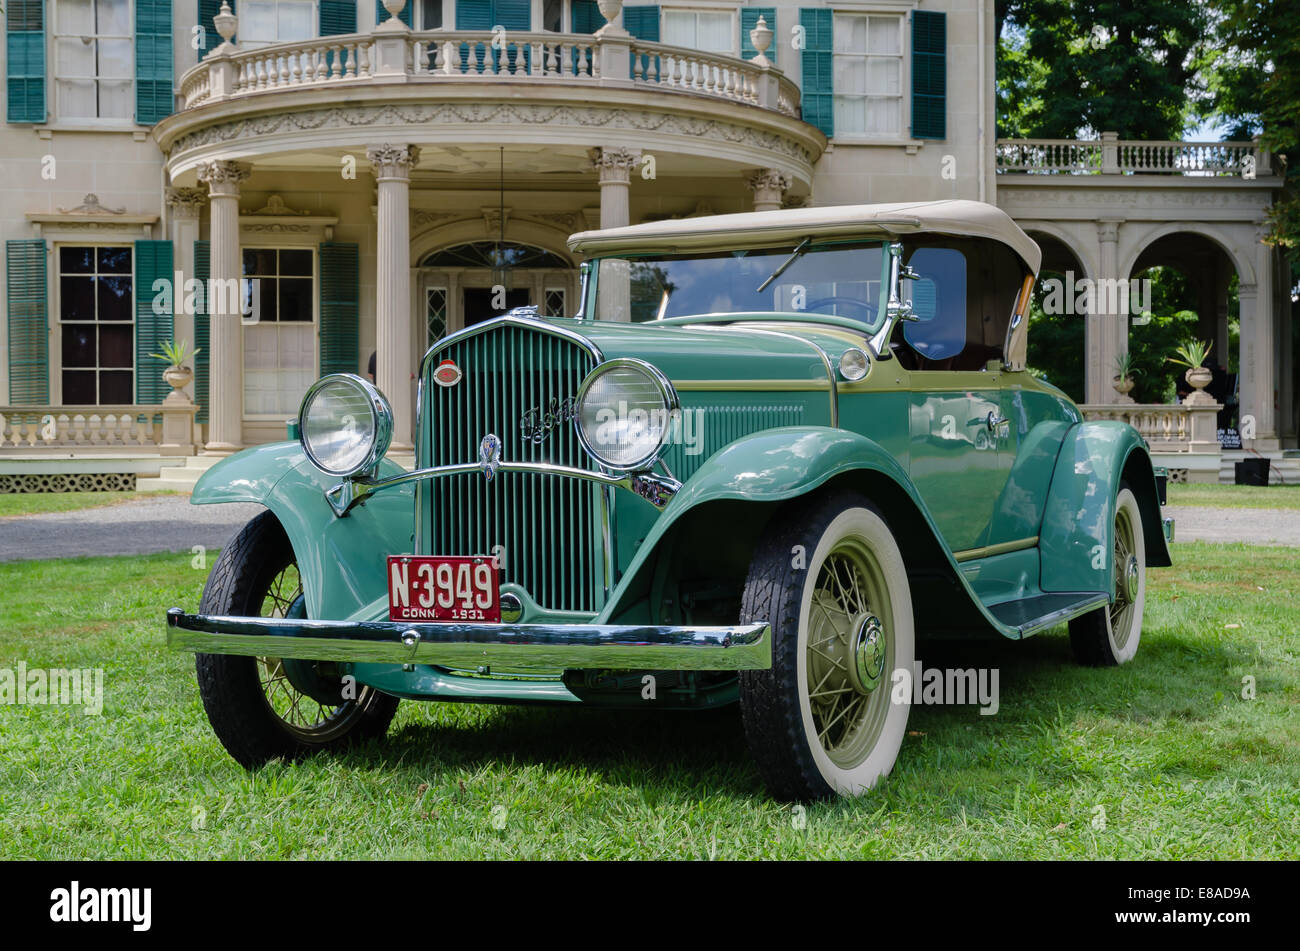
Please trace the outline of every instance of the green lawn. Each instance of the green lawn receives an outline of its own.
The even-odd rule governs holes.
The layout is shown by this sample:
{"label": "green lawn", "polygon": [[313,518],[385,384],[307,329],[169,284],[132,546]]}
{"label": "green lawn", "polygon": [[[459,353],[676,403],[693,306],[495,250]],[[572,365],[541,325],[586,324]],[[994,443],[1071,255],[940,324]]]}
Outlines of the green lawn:
{"label": "green lawn", "polygon": [[1221,507],[1230,508],[1255,508],[1300,509],[1300,485],[1241,486],[1210,484],[1180,484],[1170,483],[1167,487],[1167,501],[1168,505]]}
{"label": "green lawn", "polygon": [[[1063,629],[1021,644],[926,648],[927,665],[999,667],[1002,707],[996,716],[980,716],[974,707],[915,708],[899,764],[882,788],[862,800],[812,806],[804,816],[767,798],[747,757],[734,711],[697,715],[403,703],[386,743],[297,765],[275,764],[252,776],[229,759],[209,731],[197,697],[191,657],[163,649],[162,611],[171,604],[195,607],[203,578],[186,555],[0,564],[0,666],[103,666],[107,699],[100,718],[63,706],[0,706],[0,858],[622,857],[1187,858],[1293,858],[1300,835],[1300,684],[1300,550],[1181,544],[1174,547],[1178,567],[1152,573],[1143,644],[1136,661],[1122,669],[1092,670],[1073,666]],[[1239,698],[1246,674],[1256,679],[1257,700]]]}
{"label": "green lawn", "polygon": [[143,497],[134,492],[121,491],[89,492],[73,492],[41,493],[12,493],[0,494],[0,518],[12,516],[54,512],[62,512],[111,505]]}

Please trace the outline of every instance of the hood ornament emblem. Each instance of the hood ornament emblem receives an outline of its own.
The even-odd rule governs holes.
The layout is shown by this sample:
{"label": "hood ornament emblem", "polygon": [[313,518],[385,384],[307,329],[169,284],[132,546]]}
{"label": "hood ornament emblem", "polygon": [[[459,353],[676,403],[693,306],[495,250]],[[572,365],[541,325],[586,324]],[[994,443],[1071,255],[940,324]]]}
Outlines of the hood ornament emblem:
{"label": "hood ornament emblem", "polygon": [[443,388],[453,386],[461,380],[462,372],[455,362],[450,359],[443,359],[431,374],[435,383]]}
{"label": "hood ornament emblem", "polygon": [[481,440],[479,448],[479,465],[484,477],[487,482],[492,481],[501,463],[501,455],[502,447],[501,440],[494,434],[489,433]]}

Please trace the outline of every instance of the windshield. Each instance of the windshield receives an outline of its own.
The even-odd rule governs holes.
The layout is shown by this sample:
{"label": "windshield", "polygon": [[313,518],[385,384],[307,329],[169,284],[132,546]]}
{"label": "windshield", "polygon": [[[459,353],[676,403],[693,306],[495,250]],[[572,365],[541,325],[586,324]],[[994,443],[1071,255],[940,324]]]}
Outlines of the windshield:
{"label": "windshield", "polygon": [[853,318],[873,330],[880,314],[885,256],[880,242],[818,245],[805,241],[784,246],[748,251],[607,258],[597,260],[592,270],[595,319],[638,322],[682,316],[722,313],[806,312]]}

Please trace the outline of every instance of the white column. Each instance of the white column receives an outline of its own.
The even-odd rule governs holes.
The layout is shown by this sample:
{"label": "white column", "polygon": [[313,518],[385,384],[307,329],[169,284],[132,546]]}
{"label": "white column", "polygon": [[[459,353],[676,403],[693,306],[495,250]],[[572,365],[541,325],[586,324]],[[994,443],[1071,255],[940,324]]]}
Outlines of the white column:
{"label": "white column", "polygon": [[376,383],[392,405],[394,416],[393,449],[400,452],[412,450],[414,434],[411,391],[410,248],[410,174],[418,159],[418,149],[412,146],[385,144],[368,148],[367,156],[372,165],[378,193],[377,229],[376,319]]}
{"label": "white column", "polygon": [[[202,210],[208,199],[207,191],[201,188],[183,187],[168,187],[165,192],[165,199],[169,210],[170,236],[174,250],[174,268],[180,278],[173,290],[174,303],[174,338],[176,342],[188,344],[191,354],[195,348],[194,315],[181,305],[185,298],[185,283],[195,277],[194,258],[194,243],[200,239],[200,222]],[[194,399],[193,382],[182,390],[190,400]]]}
{"label": "white column", "polygon": [[792,177],[775,169],[761,169],[747,176],[746,183],[753,193],[753,210],[757,212],[777,210],[781,208],[785,193],[792,184]]}
{"label": "white column", "polygon": [[1092,311],[1084,316],[1087,357],[1085,369],[1085,403],[1117,403],[1120,395],[1113,389],[1112,379],[1115,374],[1115,361],[1120,352],[1127,352],[1127,317],[1121,313],[1113,313],[1105,288],[1118,278],[1118,230],[1120,221],[1106,219],[1098,221],[1098,235],[1100,248],[1099,269],[1095,282]]}
{"label": "white column", "polygon": [[[600,212],[600,225],[602,229],[620,227],[630,224],[629,192],[631,171],[640,164],[641,150],[618,148],[595,148],[588,151],[593,166],[598,172],[601,195]],[[604,320],[631,321],[630,274],[625,263],[602,265],[598,284],[596,310]]]}
{"label": "white column", "polygon": [[1273,248],[1261,242],[1268,229],[1262,224],[1256,232],[1256,285],[1239,285],[1240,327],[1241,416],[1254,416],[1255,439],[1243,441],[1244,447],[1262,451],[1279,449],[1280,444],[1277,434],[1275,403],[1276,397],[1274,321],[1273,306],[1274,295]]}
{"label": "white column", "polygon": [[598,173],[601,197],[600,208],[600,225],[602,229],[630,225],[630,208],[629,203],[631,170],[640,165],[641,151],[623,148],[595,148],[589,150],[592,166]]}
{"label": "white column", "polygon": [[208,185],[211,208],[210,235],[210,287],[218,290],[208,295],[209,321],[209,435],[205,453],[226,454],[242,447],[243,390],[242,385],[243,358],[241,317],[239,305],[242,296],[236,292],[233,303],[228,288],[238,288],[242,273],[239,227],[240,183],[250,177],[251,166],[233,161],[215,161],[200,165],[198,179]]}

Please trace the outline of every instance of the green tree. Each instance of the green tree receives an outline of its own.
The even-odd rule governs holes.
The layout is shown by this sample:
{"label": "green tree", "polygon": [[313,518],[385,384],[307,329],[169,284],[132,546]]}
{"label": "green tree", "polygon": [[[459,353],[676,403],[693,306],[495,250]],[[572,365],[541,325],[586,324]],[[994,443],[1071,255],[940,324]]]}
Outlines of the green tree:
{"label": "green tree", "polygon": [[1263,146],[1275,153],[1285,153],[1290,159],[1284,166],[1284,188],[1270,211],[1271,226],[1270,243],[1291,249],[1300,248],[1300,5],[1291,0],[1209,0],[1213,39],[1202,61],[1208,94],[1202,101],[1200,115],[1225,123],[1229,138],[1247,138],[1259,133]]}
{"label": "green tree", "polygon": [[1197,68],[1210,19],[1202,5],[1184,0],[1145,0],[1140,4],[1127,0],[1005,0],[996,7],[999,30],[998,70],[999,127],[1009,132],[1038,137],[1069,138],[1115,130],[1121,138],[1158,140],[1179,139],[1191,118],[1193,97],[1200,89]]}

